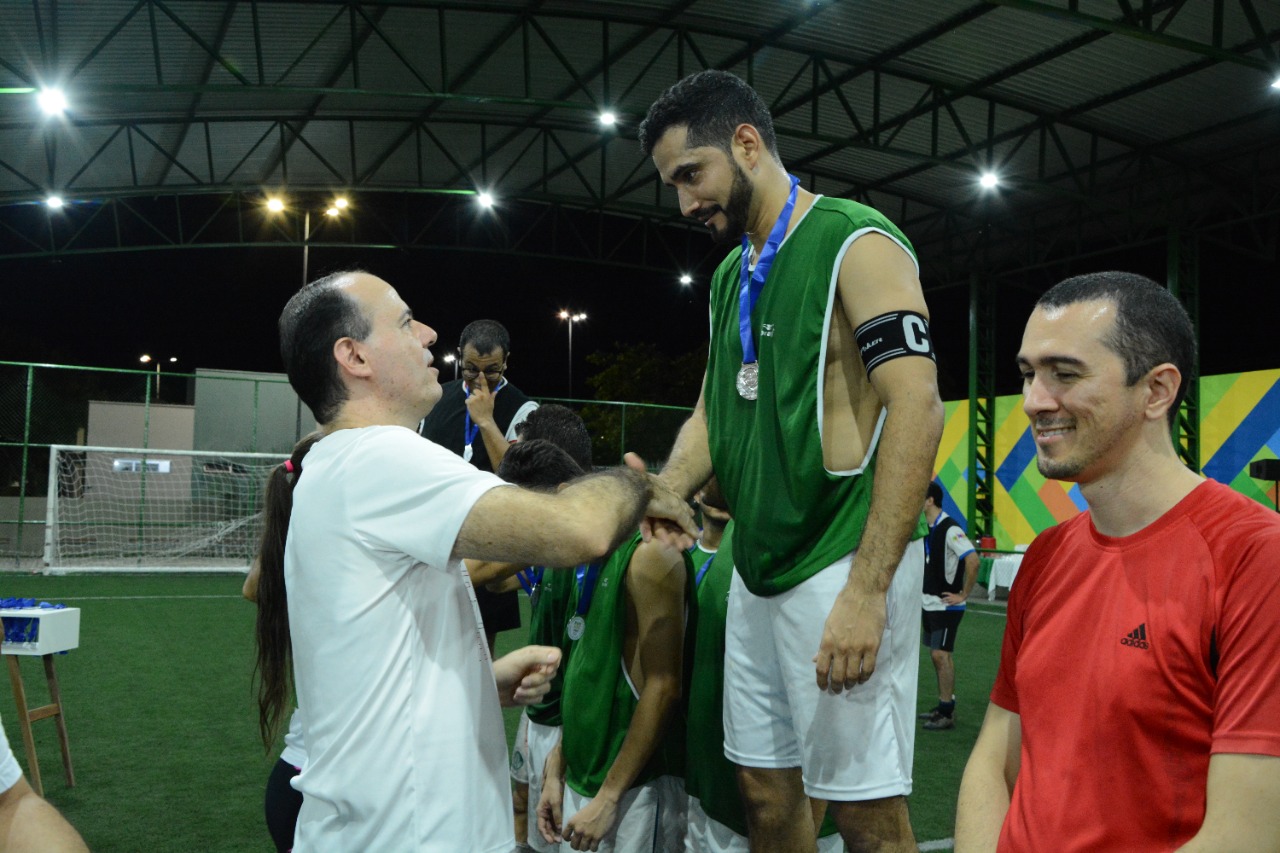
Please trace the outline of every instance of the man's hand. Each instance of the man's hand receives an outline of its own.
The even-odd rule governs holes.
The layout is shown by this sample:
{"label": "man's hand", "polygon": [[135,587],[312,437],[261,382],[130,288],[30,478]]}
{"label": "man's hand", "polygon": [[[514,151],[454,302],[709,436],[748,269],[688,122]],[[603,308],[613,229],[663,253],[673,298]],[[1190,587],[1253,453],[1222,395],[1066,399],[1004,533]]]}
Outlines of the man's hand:
{"label": "man's hand", "polygon": [[563,789],[564,785],[561,762],[562,754],[558,745],[549,754],[544,766],[543,783],[539,801],[536,808],[539,832],[549,844],[559,844],[562,840],[560,833],[562,822]]}
{"label": "man's hand", "polygon": [[967,595],[947,592],[940,596],[941,600],[948,605],[957,605],[965,602],[967,598]]}
{"label": "man's hand", "polygon": [[573,850],[586,851],[598,851],[603,838],[612,829],[617,818],[617,801],[603,795],[598,795],[565,823],[563,837]]}
{"label": "man's hand", "polygon": [[886,621],[886,592],[868,588],[854,576],[840,592],[826,620],[819,650],[814,659],[818,688],[838,693],[868,680],[874,671]]}
{"label": "man's hand", "polygon": [[489,389],[486,374],[480,373],[477,377],[476,383],[465,400],[465,406],[473,423],[482,427],[493,422],[494,396]]}
{"label": "man's hand", "polygon": [[633,452],[627,452],[624,457],[625,464],[631,469],[647,475],[651,485],[652,495],[641,524],[641,530],[644,541],[650,541],[655,535],[665,543],[680,550],[689,550],[697,540],[699,534],[692,511],[687,502],[678,495],[659,477],[650,473],[643,459]]}
{"label": "man's hand", "polygon": [[493,662],[493,669],[501,704],[506,706],[535,704],[547,693],[560,663],[561,649],[553,647],[531,645],[516,650]]}

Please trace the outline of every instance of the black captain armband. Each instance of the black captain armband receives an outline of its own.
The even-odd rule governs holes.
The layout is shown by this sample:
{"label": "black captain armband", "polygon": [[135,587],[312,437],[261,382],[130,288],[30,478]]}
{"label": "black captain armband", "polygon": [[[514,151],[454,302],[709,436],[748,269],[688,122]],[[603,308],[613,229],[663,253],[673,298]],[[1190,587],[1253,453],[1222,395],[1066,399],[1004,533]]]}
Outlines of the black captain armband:
{"label": "black captain armband", "polygon": [[872,318],[855,329],[854,334],[865,369],[869,376],[875,368],[888,361],[905,356],[925,356],[937,363],[929,332],[928,320],[921,314],[911,311],[894,311]]}

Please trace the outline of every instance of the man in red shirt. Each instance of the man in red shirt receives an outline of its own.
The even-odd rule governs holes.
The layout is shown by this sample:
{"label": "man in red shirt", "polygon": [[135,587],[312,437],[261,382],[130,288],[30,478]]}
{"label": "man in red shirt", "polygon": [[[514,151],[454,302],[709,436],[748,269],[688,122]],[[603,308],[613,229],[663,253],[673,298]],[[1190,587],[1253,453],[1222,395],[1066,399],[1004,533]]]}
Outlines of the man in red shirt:
{"label": "man in red shirt", "polygon": [[1280,599],[1280,515],[1182,466],[1169,433],[1195,360],[1194,331],[1178,300],[1153,281],[1127,273],[1097,273],[1065,280],[1041,297],[1026,326],[1018,363],[1024,379],[1024,409],[1030,420],[1043,476],[1078,483],[1091,510],[1040,535],[1028,551],[1010,598],[1000,671],[960,788],[955,845],[958,851],[1246,851],[1280,849],[1280,718],[1273,709],[1280,692],[1280,637],[1273,610]]}

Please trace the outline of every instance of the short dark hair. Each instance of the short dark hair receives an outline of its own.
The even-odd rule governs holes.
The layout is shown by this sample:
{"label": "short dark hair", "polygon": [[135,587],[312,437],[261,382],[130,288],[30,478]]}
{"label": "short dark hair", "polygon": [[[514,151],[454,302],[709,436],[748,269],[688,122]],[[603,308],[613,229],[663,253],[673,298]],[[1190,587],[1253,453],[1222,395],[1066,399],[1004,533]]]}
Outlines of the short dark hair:
{"label": "short dark hair", "polygon": [[570,408],[557,404],[546,404],[532,411],[515,430],[522,442],[540,439],[549,441],[567,452],[585,473],[593,470],[592,445],[591,435],[581,417]]}
{"label": "short dark hair", "polygon": [[567,452],[549,441],[538,439],[518,442],[509,448],[500,462],[497,474],[503,480],[527,488],[543,490],[551,490],[582,475],[583,471]]}
{"label": "short dark hair", "polygon": [[638,138],[646,156],[650,156],[659,140],[670,128],[682,126],[687,128],[687,145],[691,147],[714,146],[729,152],[734,132],[739,125],[746,123],[755,127],[769,152],[777,159],[777,141],[772,119],[767,106],[756,91],[737,76],[721,70],[707,70],[686,77],[667,89],[651,106],[646,117],[638,129]]}
{"label": "short dark hair", "polygon": [[280,352],[291,386],[310,410],[318,423],[326,424],[332,421],[347,396],[333,352],[334,343],[345,336],[363,342],[372,331],[371,322],[357,302],[338,285],[350,275],[364,273],[358,269],[334,273],[307,284],[289,299],[278,320]]}
{"label": "short dark hair", "polygon": [[462,331],[458,344],[459,352],[470,343],[479,355],[486,355],[497,349],[501,350],[504,357],[510,353],[510,337],[506,328],[499,322],[489,319],[481,319],[469,323]]}
{"label": "short dark hair", "polygon": [[928,485],[926,493],[926,498],[932,500],[935,506],[941,509],[943,501],[943,491],[941,485],[936,481],[931,481]]}
{"label": "short dark hair", "polygon": [[1173,294],[1151,279],[1134,273],[1108,271],[1085,274],[1066,279],[1051,288],[1037,302],[1037,307],[1046,309],[1063,307],[1084,301],[1107,300],[1116,305],[1115,323],[1103,339],[1104,345],[1122,359],[1125,369],[1127,385],[1132,386],[1157,365],[1170,362],[1180,371],[1182,379],[1173,403],[1167,414],[1169,425],[1174,426],[1180,406],[1193,379],[1196,356],[1195,331],[1185,308]]}

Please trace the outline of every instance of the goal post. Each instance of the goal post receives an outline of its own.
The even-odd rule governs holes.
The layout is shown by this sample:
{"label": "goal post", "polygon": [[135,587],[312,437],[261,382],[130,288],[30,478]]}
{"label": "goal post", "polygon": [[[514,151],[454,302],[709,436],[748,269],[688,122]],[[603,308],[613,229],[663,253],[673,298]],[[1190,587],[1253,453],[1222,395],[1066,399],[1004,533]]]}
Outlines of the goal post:
{"label": "goal post", "polygon": [[43,565],[45,574],[93,572],[214,572],[247,571],[256,551],[262,527],[262,504],[265,482],[272,469],[289,457],[282,454],[222,452],[52,445],[50,451]]}

